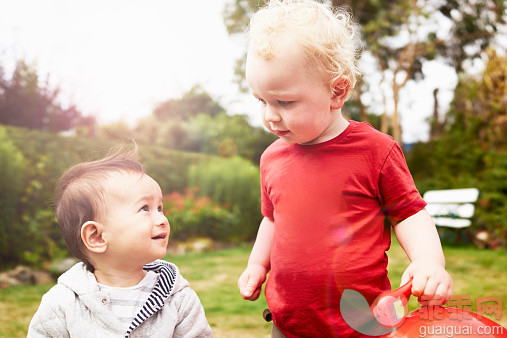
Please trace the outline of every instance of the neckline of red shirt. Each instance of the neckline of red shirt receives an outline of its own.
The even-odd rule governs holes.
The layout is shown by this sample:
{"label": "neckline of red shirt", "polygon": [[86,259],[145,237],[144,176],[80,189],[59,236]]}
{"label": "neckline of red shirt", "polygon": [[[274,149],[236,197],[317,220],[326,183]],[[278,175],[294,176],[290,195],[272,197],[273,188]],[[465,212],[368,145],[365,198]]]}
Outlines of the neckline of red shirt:
{"label": "neckline of red shirt", "polygon": [[295,143],[295,144],[290,145],[297,148],[305,150],[308,149],[313,149],[325,147],[331,144],[334,144],[340,141],[350,133],[356,126],[360,124],[359,122],[353,120],[349,120],[349,125],[339,134],[333,138],[329,140],[320,143],[307,145]]}

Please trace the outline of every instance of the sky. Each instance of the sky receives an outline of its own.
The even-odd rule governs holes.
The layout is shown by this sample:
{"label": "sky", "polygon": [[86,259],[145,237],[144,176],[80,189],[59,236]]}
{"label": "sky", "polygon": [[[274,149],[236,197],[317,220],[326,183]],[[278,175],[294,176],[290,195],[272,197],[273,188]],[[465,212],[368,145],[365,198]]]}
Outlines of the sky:
{"label": "sky", "polygon": [[[177,98],[198,83],[231,114],[247,114],[252,125],[261,125],[257,102],[249,94],[241,94],[233,81],[234,65],[245,49],[245,39],[239,36],[232,38],[227,34],[223,21],[222,13],[226,0],[10,0],[0,0],[0,63],[12,69],[16,60],[23,59],[36,67],[40,77],[44,79],[49,75],[50,84],[61,88],[61,100],[63,104],[73,102],[84,115],[93,114],[101,124],[123,121],[132,125],[139,119],[150,115],[157,104],[169,99]],[[429,127],[425,120],[433,111],[433,89],[438,87],[442,114],[448,107],[457,79],[453,69],[431,61],[423,69],[426,75],[425,83],[416,85],[410,82],[402,93],[401,116],[404,142],[426,140]],[[379,100],[371,96],[370,101],[376,111],[380,111]],[[374,80],[376,74],[367,74]]]}
{"label": "sky", "polygon": [[242,55],[245,44],[244,39],[228,37],[222,17],[225,0],[152,0],[148,1],[132,0],[0,0],[0,62],[12,68],[15,60],[24,59],[35,65],[42,78],[49,74],[51,84],[60,86],[62,99],[74,102],[83,113],[96,115],[100,124],[121,120],[130,123],[150,114],[156,104],[171,98],[177,98],[196,84],[200,84],[215,98],[233,113],[246,113],[242,107],[256,102],[247,95],[240,95],[237,87],[233,82],[234,62]]}

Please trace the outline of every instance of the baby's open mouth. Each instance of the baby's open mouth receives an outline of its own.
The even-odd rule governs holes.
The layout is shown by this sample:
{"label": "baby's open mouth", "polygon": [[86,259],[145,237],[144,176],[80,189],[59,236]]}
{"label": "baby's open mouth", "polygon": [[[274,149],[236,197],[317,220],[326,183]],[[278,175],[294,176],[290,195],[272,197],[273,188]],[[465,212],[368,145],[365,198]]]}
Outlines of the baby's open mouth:
{"label": "baby's open mouth", "polygon": [[156,236],[152,237],[152,239],[165,239],[167,236],[167,234],[163,233],[164,234],[160,234]]}

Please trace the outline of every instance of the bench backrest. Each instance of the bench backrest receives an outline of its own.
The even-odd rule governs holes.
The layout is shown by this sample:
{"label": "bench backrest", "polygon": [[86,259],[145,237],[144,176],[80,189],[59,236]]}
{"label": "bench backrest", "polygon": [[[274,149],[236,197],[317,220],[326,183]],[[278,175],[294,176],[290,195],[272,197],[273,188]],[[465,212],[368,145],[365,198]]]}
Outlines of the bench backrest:
{"label": "bench backrest", "polygon": [[426,209],[433,219],[436,225],[457,228],[462,228],[470,226],[471,222],[470,218],[473,216],[475,209],[473,202],[477,201],[479,190],[475,188],[470,188],[466,189],[461,189],[439,190],[427,191],[422,198],[428,203]]}

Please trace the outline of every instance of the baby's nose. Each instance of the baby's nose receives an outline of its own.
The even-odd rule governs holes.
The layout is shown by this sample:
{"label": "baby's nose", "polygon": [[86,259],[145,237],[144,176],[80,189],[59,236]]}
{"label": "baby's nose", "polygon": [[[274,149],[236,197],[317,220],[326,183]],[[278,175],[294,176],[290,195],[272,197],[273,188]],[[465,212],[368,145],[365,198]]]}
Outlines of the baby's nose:
{"label": "baby's nose", "polygon": [[156,219],[156,222],[158,226],[162,226],[164,227],[168,225],[170,225],[169,224],[168,220],[166,216],[160,213],[158,213],[158,215]]}

